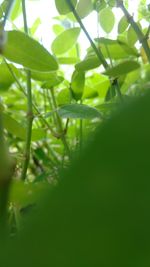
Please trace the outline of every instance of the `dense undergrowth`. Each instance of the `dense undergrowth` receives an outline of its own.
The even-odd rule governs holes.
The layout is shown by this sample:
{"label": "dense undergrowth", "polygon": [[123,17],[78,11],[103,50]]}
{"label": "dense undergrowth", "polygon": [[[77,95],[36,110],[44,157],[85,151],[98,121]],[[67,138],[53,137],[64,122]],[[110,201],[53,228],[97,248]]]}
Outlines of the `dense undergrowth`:
{"label": "dense undergrowth", "polygon": [[[41,23],[39,17],[30,28],[28,24],[28,15],[26,11],[27,0],[3,0],[0,9],[1,26],[0,33],[0,50],[1,54],[0,65],[0,189],[0,218],[3,230],[6,226],[11,238],[24,227],[24,221],[27,215],[33,212],[44,190],[49,187],[54,187],[62,182],[59,171],[70,168],[70,162],[84,154],[84,147],[87,142],[91,143],[95,137],[94,132],[98,125],[104,126],[120,108],[133,102],[146,94],[150,87],[150,60],[149,37],[150,27],[149,23],[150,15],[150,8],[144,0],[139,1],[135,17],[128,12],[129,1],[111,0],[71,0],[53,0],[58,12],[58,16],[54,18],[52,30],[56,37],[49,45],[49,50],[45,49],[38,37],[37,33]],[[97,24],[92,26],[97,28],[97,35],[93,40],[84,24],[84,18],[93,14],[97,19]],[[80,39],[81,31],[89,42],[89,47],[85,53]],[[18,19],[23,21],[24,28],[15,25]],[[118,21],[116,13],[117,8],[121,10],[121,17]],[[104,143],[109,143],[112,137],[108,135]],[[111,34],[114,29],[114,37]],[[82,174],[82,163],[80,166]]]}

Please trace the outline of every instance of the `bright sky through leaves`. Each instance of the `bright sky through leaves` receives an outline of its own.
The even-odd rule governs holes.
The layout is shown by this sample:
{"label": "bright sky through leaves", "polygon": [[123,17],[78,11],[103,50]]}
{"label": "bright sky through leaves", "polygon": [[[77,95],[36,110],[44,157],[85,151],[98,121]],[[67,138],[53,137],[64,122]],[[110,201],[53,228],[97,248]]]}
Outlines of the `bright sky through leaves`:
{"label": "bright sky through leaves", "polygon": [[[32,25],[37,18],[40,18],[42,23],[37,33],[38,37],[44,45],[45,46],[49,49],[52,41],[55,37],[54,32],[53,34],[52,26],[54,23],[58,24],[58,21],[53,19],[54,17],[58,15],[58,13],[56,10],[55,6],[54,1],[46,0],[28,0],[27,6],[28,20],[30,25]],[[98,36],[97,21],[97,17],[95,12],[91,14],[83,20],[84,24],[88,30],[88,31],[92,37],[93,38],[97,36]],[[136,12],[137,7],[140,0],[130,0],[129,6],[129,10],[130,12],[135,14]],[[80,43],[84,44],[83,45],[83,50],[85,50],[89,45],[89,44],[86,38],[82,32],[80,39]],[[116,17],[118,22],[122,15],[121,11],[117,8],[115,8],[115,12],[117,15]],[[116,34],[117,29],[115,28],[112,32],[110,36],[114,39]],[[104,36],[105,34],[102,29],[99,29],[99,32],[100,36]],[[18,19],[18,24],[20,24],[22,19]]]}

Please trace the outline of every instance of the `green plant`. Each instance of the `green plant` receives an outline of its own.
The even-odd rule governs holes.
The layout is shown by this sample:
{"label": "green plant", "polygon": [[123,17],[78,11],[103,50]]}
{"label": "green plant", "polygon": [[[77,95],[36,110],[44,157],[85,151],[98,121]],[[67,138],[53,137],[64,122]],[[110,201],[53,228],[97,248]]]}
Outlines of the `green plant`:
{"label": "green plant", "polygon": [[[149,7],[140,0],[138,8],[138,21],[128,12],[128,1],[110,0],[75,0],[53,1],[60,15],[54,18],[56,22],[53,26],[53,30],[56,36],[50,45],[50,52],[43,46],[35,33],[41,23],[39,17],[31,27],[28,26],[27,0],[3,0],[0,7],[1,24],[0,33],[0,50],[1,54],[0,71],[0,151],[1,155],[0,168],[0,196],[1,248],[3,256],[0,260],[1,266],[19,266],[25,252],[27,256],[20,265],[25,266],[47,266],[51,264],[55,266],[98,266],[102,265],[115,266],[122,266],[122,259],[125,258],[124,265],[148,266],[149,262],[149,257],[147,253],[149,236],[148,229],[149,216],[147,211],[149,203],[149,183],[147,179],[149,172],[149,160],[148,156],[149,146],[149,85],[150,70],[149,25],[148,21]],[[92,38],[83,20],[94,11],[97,21],[97,36]],[[81,31],[89,43],[88,51],[84,51],[80,38]],[[137,241],[138,231],[146,241],[143,247]],[[115,11],[118,6],[123,12],[122,16],[118,22]],[[21,19],[23,26],[18,29],[15,24],[17,19]],[[115,37],[111,37],[113,29],[119,29]],[[9,20],[11,30],[7,30],[7,20]],[[103,30],[105,34],[101,37],[99,29]],[[142,219],[146,230],[142,230]],[[38,223],[31,229],[33,221]],[[16,237],[20,235],[21,245]],[[10,259],[6,257],[6,252],[10,254]],[[7,245],[3,247],[4,239]],[[69,72],[65,67],[69,65]],[[29,243],[32,237],[33,244]]]}

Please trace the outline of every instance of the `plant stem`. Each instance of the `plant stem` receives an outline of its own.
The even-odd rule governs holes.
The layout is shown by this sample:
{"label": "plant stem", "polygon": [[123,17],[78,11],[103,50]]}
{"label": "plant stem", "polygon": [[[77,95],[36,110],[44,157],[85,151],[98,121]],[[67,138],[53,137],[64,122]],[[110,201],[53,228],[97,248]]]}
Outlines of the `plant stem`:
{"label": "plant stem", "polygon": [[75,9],[73,4],[72,4],[71,0],[66,0],[67,3],[70,8],[70,9],[74,15],[81,28],[85,34],[90,43],[98,58],[106,70],[108,67],[108,66],[107,62],[104,57],[100,49],[99,50],[93,41],[85,27],[80,18],[80,17]]}
{"label": "plant stem", "polygon": [[[85,27],[80,17],[75,9],[73,4],[72,4],[71,0],[66,0],[67,3],[70,8],[70,9],[74,15],[81,28],[85,34],[90,43],[92,47],[95,52],[95,53],[102,64],[104,68],[104,69],[108,69],[109,67],[109,66],[102,53],[100,49],[96,46],[88,32]],[[121,92],[117,81],[117,84],[115,84],[116,88],[116,92],[117,91],[120,98],[122,98]]]}
{"label": "plant stem", "polygon": [[[35,103],[34,104],[32,100],[32,105],[37,114],[38,114],[39,118],[41,121],[42,122],[47,126],[48,130],[50,130],[51,134],[55,137],[58,138],[57,132],[56,134],[53,129],[42,115],[38,109]],[[21,84],[14,72],[11,67],[7,62],[4,57],[3,59],[12,76],[15,80],[18,86],[18,87],[24,95],[25,96],[27,97],[27,94]]]}
{"label": "plant stem", "polygon": [[9,0],[7,6],[6,12],[5,13],[4,18],[2,22],[3,30],[5,26],[5,25],[11,11],[11,9],[14,3],[14,0]]}
{"label": "plant stem", "polygon": [[115,79],[113,82],[112,87],[114,84],[116,92],[118,96],[119,97],[121,102],[123,102],[123,98],[120,88],[118,81],[118,79]]}
{"label": "plant stem", "polygon": [[147,38],[147,36],[145,36],[138,25],[134,20],[132,16],[130,15],[128,11],[124,5],[122,0],[117,0],[117,6],[120,7],[124,14],[126,18],[134,30],[137,36],[139,41],[142,45],[144,49],[148,59],[148,60],[150,64],[150,49],[148,45]]}
{"label": "plant stem", "polygon": [[[27,132],[25,148],[25,159],[23,167],[22,174],[21,176],[22,180],[25,180],[26,178],[28,168],[30,160],[30,155],[32,131],[33,115],[32,95],[31,75],[31,72],[28,70],[26,70],[27,74],[27,102],[28,106],[27,111]],[[28,28],[27,21],[26,8],[25,1],[27,0],[22,0],[22,8],[23,14],[24,26],[24,30],[27,35],[28,35]]]}
{"label": "plant stem", "polygon": [[64,144],[65,149],[67,154],[70,159],[71,157],[70,150],[66,140],[66,138],[65,134],[66,134],[63,129],[62,122],[57,110],[57,105],[54,93],[54,89],[52,87],[51,89],[51,93],[52,99],[56,114],[57,124],[58,129],[60,136],[61,139],[63,144]]}

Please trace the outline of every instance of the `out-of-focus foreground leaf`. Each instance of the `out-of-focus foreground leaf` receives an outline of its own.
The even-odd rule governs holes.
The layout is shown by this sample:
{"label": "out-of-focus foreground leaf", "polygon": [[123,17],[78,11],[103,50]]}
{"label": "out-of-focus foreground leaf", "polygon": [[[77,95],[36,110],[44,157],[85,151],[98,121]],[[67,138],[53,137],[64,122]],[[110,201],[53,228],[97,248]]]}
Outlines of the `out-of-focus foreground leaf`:
{"label": "out-of-focus foreground leaf", "polygon": [[34,267],[46,267],[50,266],[57,267],[78,267],[105,266],[109,267],[132,266],[150,266],[150,257],[149,253],[150,249],[150,215],[149,211],[150,201],[150,120],[150,95],[146,95],[134,103],[131,103],[124,107],[107,122],[100,126],[95,136],[89,143],[81,158],[73,163],[69,171],[64,174],[58,186],[51,192],[45,193],[44,201],[34,216],[21,234],[4,245],[3,241],[0,247],[1,254],[0,261],[0,266],[5,267]]}

